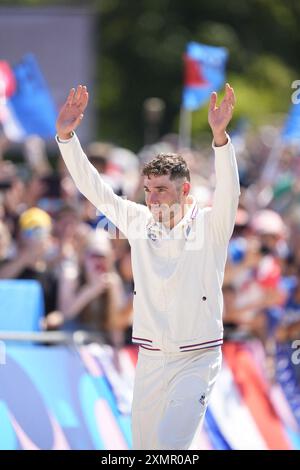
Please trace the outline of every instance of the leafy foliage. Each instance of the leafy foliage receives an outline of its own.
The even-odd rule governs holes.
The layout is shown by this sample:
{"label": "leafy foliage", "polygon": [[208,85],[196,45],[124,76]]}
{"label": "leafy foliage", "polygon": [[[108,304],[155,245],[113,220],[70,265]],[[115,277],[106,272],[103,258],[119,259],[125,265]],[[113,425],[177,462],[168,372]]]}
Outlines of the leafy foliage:
{"label": "leafy foliage", "polygon": [[[187,42],[193,40],[213,45],[221,45],[228,48],[230,55],[228,67],[228,81],[235,87],[238,101],[235,118],[248,117],[255,125],[272,113],[287,111],[290,105],[291,85],[293,80],[299,79],[300,55],[300,36],[298,26],[300,22],[300,0],[248,0],[244,2],[237,0],[212,0],[208,2],[173,0],[101,0],[84,2],[84,7],[94,9],[97,27],[94,40],[97,51],[95,103],[98,119],[98,137],[137,149],[142,145],[144,128],[143,113],[143,103],[146,98],[153,96],[161,97],[166,103],[166,110],[160,133],[176,131],[181,98],[183,74],[182,56]],[[194,113],[194,134],[207,129],[207,109]],[[15,0],[14,5],[42,6],[50,3],[43,0]],[[81,1],[65,1],[64,6],[81,6]],[[10,1],[1,0],[0,5],[11,5]],[[59,1],[53,0],[50,5],[62,5]]]}

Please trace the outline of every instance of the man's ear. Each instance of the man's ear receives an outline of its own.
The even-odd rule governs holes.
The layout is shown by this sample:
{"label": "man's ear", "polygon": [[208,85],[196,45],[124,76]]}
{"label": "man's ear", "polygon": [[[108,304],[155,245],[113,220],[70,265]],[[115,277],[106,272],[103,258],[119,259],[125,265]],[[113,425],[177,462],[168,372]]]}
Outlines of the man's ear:
{"label": "man's ear", "polygon": [[190,190],[190,184],[189,182],[185,182],[184,184],[183,182],[183,195],[186,196],[189,194]]}

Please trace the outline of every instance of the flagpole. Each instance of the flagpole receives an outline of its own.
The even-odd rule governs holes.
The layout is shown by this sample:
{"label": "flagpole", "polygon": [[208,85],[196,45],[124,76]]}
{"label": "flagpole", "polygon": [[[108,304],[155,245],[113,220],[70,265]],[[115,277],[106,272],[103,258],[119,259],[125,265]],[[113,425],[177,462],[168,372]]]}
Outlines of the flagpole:
{"label": "flagpole", "polygon": [[282,152],[284,147],[281,136],[280,134],[276,139],[270,151],[264,166],[261,172],[261,176],[259,180],[259,185],[264,186],[270,184],[273,182],[277,172],[281,158],[282,158]]}
{"label": "flagpole", "polygon": [[253,203],[252,208],[252,212],[254,212],[265,207],[269,205],[273,198],[273,194],[268,189],[272,188],[275,180],[276,175],[278,171],[282,156],[282,152],[284,148],[284,146],[280,135],[275,140],[275,141],[270,151],[259,178],[254,185],[248,187],[246,192],[253,196],[252,197]]}
{"label": "flagpole", "polygon": [[191,142],[192,120],[192,112],[182,106],[181,106],[180,110],[179,127],[179,138],[178,147],[181,148],[186,148],[190,149],[191,147]]}

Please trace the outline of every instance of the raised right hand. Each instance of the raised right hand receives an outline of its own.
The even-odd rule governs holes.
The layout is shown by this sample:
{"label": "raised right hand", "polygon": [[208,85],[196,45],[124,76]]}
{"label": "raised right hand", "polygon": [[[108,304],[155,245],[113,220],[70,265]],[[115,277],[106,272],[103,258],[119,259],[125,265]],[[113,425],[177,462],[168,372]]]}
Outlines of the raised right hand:
{"label": "raised right hand", "polygon": [[76,91],[74,87],[70,91],[67,99],[60,111],[56,123],[56,128],[58,137],[62,139],[69,139],[71,136],[71,132],[75,130],[79,125],[83,118],[83,114],[87,106],[88,102],[88,92],[86,86],[79,85]]}

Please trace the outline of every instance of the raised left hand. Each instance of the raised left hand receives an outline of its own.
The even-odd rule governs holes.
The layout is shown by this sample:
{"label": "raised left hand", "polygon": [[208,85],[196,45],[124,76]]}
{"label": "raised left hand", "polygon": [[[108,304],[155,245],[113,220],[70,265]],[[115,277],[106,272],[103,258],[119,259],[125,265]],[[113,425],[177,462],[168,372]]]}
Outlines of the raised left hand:
{"label": "raised left hand", "polygon": [[225,95],[219,106],[217,106],[217,93],[213,92],[211,95],[209,107],[208,117],[208,121],[212,130],[215,142],[218,145],[223,145],[226,141],[225,133],[228,125],[232,117],[234,107],[235,103],[235,97],[233,88],[227,83],[225,89]]}

